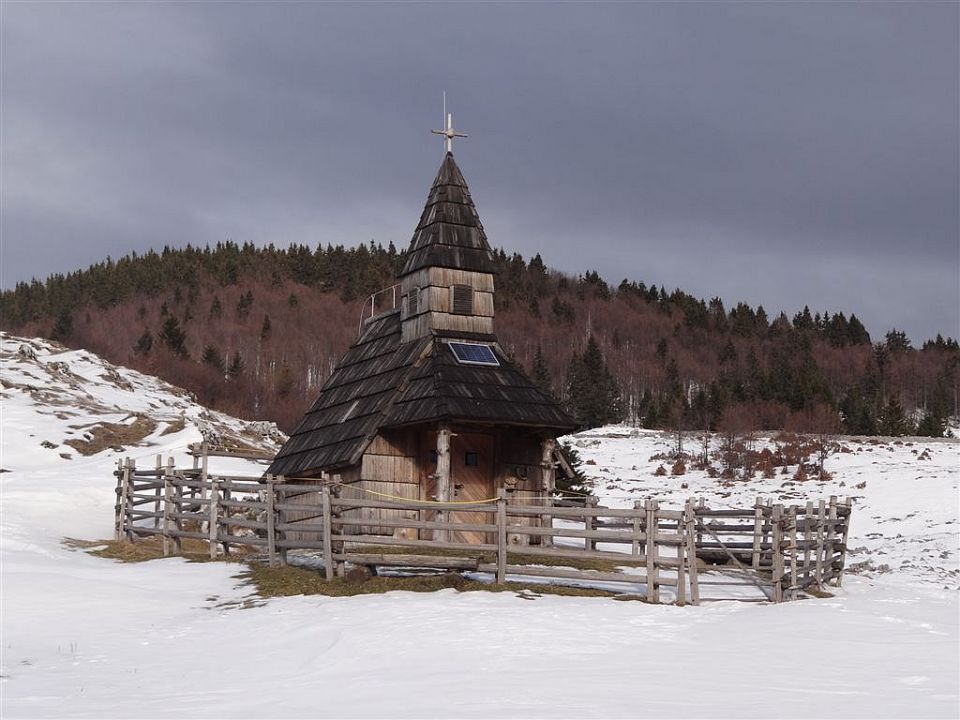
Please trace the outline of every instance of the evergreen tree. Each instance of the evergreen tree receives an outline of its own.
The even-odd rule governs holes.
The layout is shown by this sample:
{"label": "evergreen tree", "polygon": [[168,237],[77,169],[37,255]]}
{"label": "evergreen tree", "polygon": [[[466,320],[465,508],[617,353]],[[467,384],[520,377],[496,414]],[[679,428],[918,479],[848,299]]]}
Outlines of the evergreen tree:
{"label": "evergreen tree", "polygon": [[149,329],[145,329],[143,333],[138,340],[134,347],[134,352],[140,355],[147,355],[151,351],[153,344],[153,336]]}
{"label": "evergreen tree", "polygon": [[201,361],[205,364],[211,365],[221,372],[225,372],[226,367],[224,358],[216,347],[211,344],[205,347],[202,354]]}
{"label": "evergreen tree", "polygon": [[622,413],[620,392],[615,379],[606,364],[596,339],[591,334],[583,354],[572,358],[568,374],[568,394],[571,410],[580,423],[587,427],[596,427],[622,420]]}
{"label": "evergreen tree", "polygon": [[543,391],[552,396],[552,383],[550,373],[545,361],[542,348],[538,345],[533,361],[531,372],[531,376],[535,384]]}
{"label": "evergreen tree", "polygon": [[271,323],[269,316],[265,314],[262,325],[260,335],[260,340],[263,342],[267,341],[270,337],[272,328]]}
{"label": "evergreen tree", "polygon": [[947,429],[949,410],[949,402],[942,376],[937,382],[931,394],[930,402],[921,420],[918,424],[916,431],[918,435],[932,437],[943,437]]}
{"label": "evergreen tree", "polygon": [[878,422],[878,430],[880,435],[889,436],[902,436],[910,433],[914,429],[906,416],[900,402],[892,395],[884,407]]}
{"label": "evergreen tree", "polygon": [[163,324],[159,337],[162,343],[178,356],[185,358],[189,355],[186,346],[186,336],[180,326],[180,323],[174,315],[169,314]]}
{"label": "evergreen tree", "polygon": [[245,365],[239,352],[240,351],[236,351],[233,356],[232,360],[227,370],[228,377],[236,377],[242,374],[245,369]]}
{"label": "evergreen tree", "polygon": [[591,492],[586,485],[586,478],[581,469],[582,461],[577,449],[570,442],[563,442],[558,449],[563,455],[573,471],[573,477],[568,477],[565,472],[557,473],[555,480],[555,487],[558,494],[566,493],[578,496],[587,495]]}
{"label": "evergreen tree", "polygon": [[51,332],[51,338],[55,340],[64,340],[70,337],[73,331],[73,315],[67,310],[63,308],[58,314]]}

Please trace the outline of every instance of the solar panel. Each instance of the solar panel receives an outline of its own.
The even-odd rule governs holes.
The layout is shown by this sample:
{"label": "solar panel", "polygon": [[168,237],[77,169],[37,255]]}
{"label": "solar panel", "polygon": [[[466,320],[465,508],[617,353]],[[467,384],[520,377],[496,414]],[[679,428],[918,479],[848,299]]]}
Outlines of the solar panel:
{"label": "solar panel", "polygon": [[456,342],[450,342],[449,346],[458,361],[462,364],[469,364],[493,366],[500,366],[499,362],[489,345],[472,343]]}

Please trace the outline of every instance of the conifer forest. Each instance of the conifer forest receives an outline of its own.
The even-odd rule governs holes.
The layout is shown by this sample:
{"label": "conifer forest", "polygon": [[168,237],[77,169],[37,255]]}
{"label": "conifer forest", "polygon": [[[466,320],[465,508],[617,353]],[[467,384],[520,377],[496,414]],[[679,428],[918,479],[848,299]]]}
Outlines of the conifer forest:
{"label": "conifer forest", "polygon": [[[564,403],[585,427],[623,420],[651,428],[724,431],[783,430],[871,435],[944,435],[948,417],[959,415],[960,348],[954,339],[940,336],[915,343],[902,332],[891,328],[883,337],[872,337],[857,317],[838,310],[804,308],[791,317],[741,303],[728,308],[719,297],[706,301],[683,292],[627,278],[613,287],[592,270],[575,277],[549,269],[539,255],[527,259],[498,250],[496,329],[502,346],[536,381]],[[370,294],[392,285],[403,258],[393,245],[263,247],[227,242],[205,248],[187,246],[108,260],[76,272],[21,284],[0,294],[0,323],[5,331],[43,336],[158,376],[195,394],[200,402],[244,418],[273,420],[287,431],[299,420],[343,352],[357,337],[362,317],[370,314]],[[392,298],[390,292],[377,295],[378,311]]]}

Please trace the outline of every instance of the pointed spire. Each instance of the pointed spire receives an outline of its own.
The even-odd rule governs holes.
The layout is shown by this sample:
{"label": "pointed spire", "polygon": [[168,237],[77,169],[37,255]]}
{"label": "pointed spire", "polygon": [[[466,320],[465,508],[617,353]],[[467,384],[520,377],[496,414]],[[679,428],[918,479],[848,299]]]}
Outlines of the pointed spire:
{"label": "pointed spire", "polygon": [[442,267],[489,273],[495,272],[493,255],[466,183],[451,153],[447,153],[430,190],[426,204],[407,253],[407,258],[400,275],[405,275],[425,267]]}

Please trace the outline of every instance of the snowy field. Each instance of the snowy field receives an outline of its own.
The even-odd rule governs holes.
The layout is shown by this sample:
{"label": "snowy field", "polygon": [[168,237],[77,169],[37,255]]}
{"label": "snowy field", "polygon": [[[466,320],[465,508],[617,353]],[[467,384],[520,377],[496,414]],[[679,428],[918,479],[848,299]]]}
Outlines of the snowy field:
{"label": "snowy field", "polygon": [[[184,463],[186,446],[214,433],[269,447],[269,430],[204,410],[183,393],[155,379],[109,365],[90,354],[30,340],[35,356],[17,354],[23,340],[2,338],[2,519],[2,652],[0,716],[124,718],[301,717],[958,717],[959,711],[958,557],[960,445],[954,440],[842,441],[849,451],[829,456],[833,481],[793,484],[790,476],[731,483],[692,472],[680,478],[654,477],[654,455],[672,446],[668,435],[610,427],[573,437],[603,503],[621,507],[650,496],[677,507],[692,493],[717,506],[751,504],[758,494],[795,504],[835,494],[855,497],[847,576],[833,597],[776,605],[721,603],[681,608],[607,599],[445,591],[429,594],[394,592],[379,596],[281,598],[241,610],[252,589],[235,579],[236,565],[187,563],[176,558],[137,564],[114,563],[62,545],[63,537],[100,539],[113,535],[114,463],[127,455],[149,462],[160,451]],[[137,443],[84,456],[65,442],[72,438],[82,444],[93,423],[133,424],[132,412],[153,420]],[[243,470],[241,462],[216,462],[213,470]]]}

